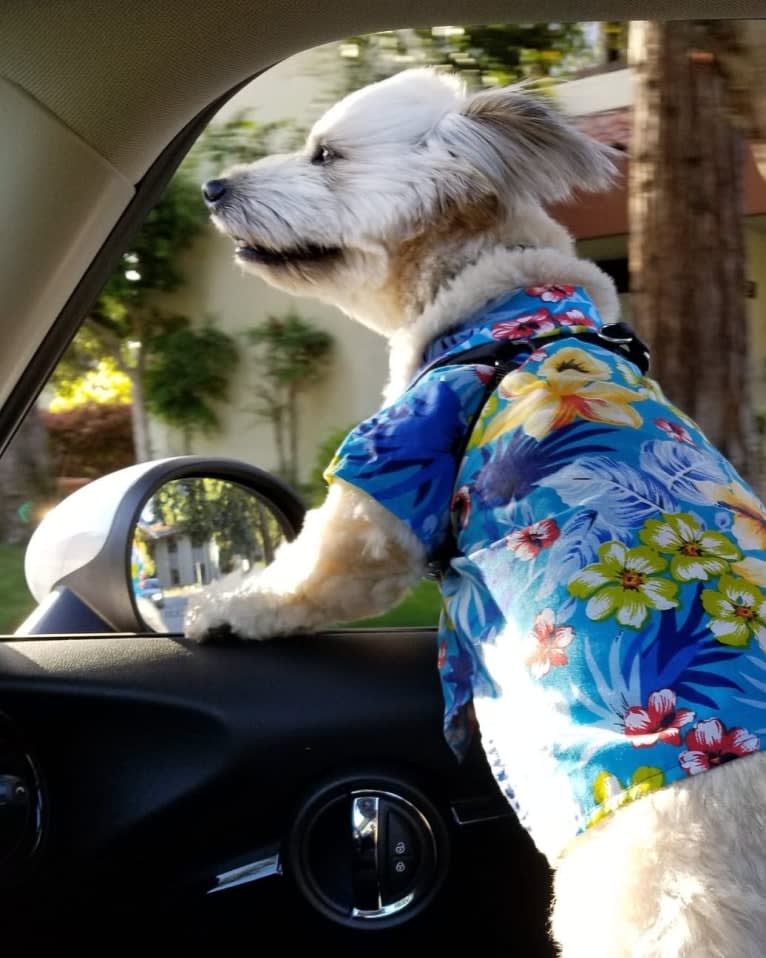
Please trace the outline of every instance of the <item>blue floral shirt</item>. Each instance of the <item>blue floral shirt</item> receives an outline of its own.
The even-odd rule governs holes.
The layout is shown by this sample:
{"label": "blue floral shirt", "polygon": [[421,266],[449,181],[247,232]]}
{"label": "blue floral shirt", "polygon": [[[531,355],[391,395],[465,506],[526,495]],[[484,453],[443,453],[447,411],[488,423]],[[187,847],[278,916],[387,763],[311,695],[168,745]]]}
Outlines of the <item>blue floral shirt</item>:
{"label": "blue floral shirt", "polygon": [[[577,834],[623,804],[667,784],[760,750],[766,726],[766,509],[693,422],[667,401],[657,385],[624,358],[570,334],[602,326],[597,310],[581,287],[542,286],[514,291],[429,345],[423,365],[447,354],[457,362],[425,372],[400,398],[349,434],[328,472],[366,491],[409,526],[432,556],[440,553],[452,526],[457,548],[441,583],[444,605],[438,639],[438,658],[445,703],[445,734],[460,755],[470,736],[467,706],[473,701],[484,745],[497,778],[519,816],[545,851],[555,855]],[[492,369],[459,363],[460,353],[486,342],[544,336],[484,400]]]}

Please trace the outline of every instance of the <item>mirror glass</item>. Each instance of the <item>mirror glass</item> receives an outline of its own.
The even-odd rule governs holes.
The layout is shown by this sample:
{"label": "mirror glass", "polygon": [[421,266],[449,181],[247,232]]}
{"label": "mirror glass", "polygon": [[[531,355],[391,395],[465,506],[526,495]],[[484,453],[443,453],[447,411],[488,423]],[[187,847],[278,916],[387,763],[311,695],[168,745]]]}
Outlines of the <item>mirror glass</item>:
{"label": "mirror glass", "polygon": [[204,477],[194,477],[169,481],[155,491],[144,506],[132,537],[130,579],[136,606],[146,626],[154,631],[182,633],[186,605],[190,596],[214,581],[234,573],[246,573],[270,563],[278,546],[287,538],[288,524],[276,507],[253,491],[229,480]]}

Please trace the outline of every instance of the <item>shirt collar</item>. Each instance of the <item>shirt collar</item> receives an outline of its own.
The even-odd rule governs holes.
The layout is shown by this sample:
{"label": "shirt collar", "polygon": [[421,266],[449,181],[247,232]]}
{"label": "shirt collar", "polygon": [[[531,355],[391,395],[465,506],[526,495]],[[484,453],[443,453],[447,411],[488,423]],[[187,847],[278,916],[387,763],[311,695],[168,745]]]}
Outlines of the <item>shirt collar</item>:
{"label": "shirt collar", "polygon": [[603,323],[596,307],[584,288],[566,285],[542,285],[513,290],[489,302],[468,319],[432,340],[424,351],[422,368],[447,355],[459,357],[459,354],[484,343],[508,340],[524,340],[552,338],[576,332],[602,329]]}

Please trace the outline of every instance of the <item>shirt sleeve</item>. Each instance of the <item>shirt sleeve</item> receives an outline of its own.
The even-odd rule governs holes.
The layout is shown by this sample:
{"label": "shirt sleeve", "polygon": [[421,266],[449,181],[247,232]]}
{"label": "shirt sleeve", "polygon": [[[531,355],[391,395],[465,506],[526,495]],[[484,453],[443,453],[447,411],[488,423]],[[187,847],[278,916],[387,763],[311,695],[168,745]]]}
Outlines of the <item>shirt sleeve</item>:
{"label": "shirt sleeve", "polygon": [[424,546],[429,557],[437,552],[448,532],[452,497],[458,468],[468,437],[466,433],[480,407],[486,388],[486,366],[457,366],[437,368],[424,376],[397,400],[360,425],[347,436],[324,475],[329,482],[336,476],[364,491],[408,525]]}

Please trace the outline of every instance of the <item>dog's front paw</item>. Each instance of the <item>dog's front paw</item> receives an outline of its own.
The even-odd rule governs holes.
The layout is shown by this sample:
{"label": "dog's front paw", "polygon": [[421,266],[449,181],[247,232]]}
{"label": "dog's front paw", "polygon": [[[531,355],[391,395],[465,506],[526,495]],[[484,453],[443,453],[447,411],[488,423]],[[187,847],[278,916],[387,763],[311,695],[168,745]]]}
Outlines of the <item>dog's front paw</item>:
{"label": "dog's front paw", "polygon": [[189,638],[202,644],[215,645],[230,645],[246,639],[260,637],[252,634],[253,617],[252,612],[257,602],[244,602],[243,587],[247,580],[241,573],[233,573],[208,585],[201,591],[190,596],[185,610],[184,634]]}
{"label": "dog's front paw", "polygon": [[186,636],[202,644],[215,645],[227,645],[250,640],[262,640],[279,633],[275,618],[272,597],[240,587],[230,591],[221,587],[221,583],[217,583],[190,599],[186,610],[184,630]]}
{"label": "dog's front paw", "polygon": [[227,612],[224,596],[203,593],[192,598],[188,603],[185,616],[184,632],[187,637],[201,644],[212,645],[230,645],[238,643],[245,637],[235,626]]}
{"label": "dog's front paw", "polygon": [[210,627],[196,639],[201,645],[226,646],[230,646],[239,645],[242,641],[241,637],[235,633],[229,623],[221,623],[221,624]]}
{"label": "dog's front paw", "polygon": [[195,641],[210,644],[223,644],[239,640],[262,640],[311,630],[317,625],[310,606],[305,603],[294,601],[292,596],[266,589],[260,575],[246,578],[220,580],[190,598],[186,611],[184,634]]}

